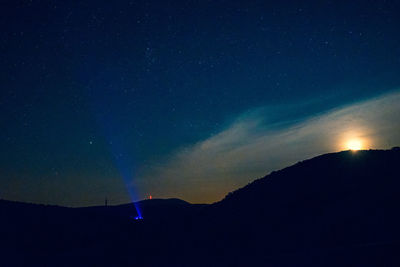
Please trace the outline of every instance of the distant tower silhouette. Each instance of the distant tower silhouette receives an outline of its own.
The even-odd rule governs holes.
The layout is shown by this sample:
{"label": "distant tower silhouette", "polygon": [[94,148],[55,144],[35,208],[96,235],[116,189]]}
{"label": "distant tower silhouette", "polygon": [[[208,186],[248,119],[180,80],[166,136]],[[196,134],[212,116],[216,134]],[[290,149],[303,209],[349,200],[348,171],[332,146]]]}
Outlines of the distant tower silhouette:
{"label": "distant tower silhouette", "polygon": [[105,201],[105,207],[109,206],[108,205],[108,200],[106,196]]}

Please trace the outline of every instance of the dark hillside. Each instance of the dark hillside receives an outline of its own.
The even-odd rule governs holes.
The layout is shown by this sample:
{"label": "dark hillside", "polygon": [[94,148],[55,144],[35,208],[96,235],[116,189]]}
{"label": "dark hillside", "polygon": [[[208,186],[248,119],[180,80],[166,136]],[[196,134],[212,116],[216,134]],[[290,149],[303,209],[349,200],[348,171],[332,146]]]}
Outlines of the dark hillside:
{"label": "dark hillside", "polygon": [[103,207],[71,208],[30,204],[0,200],[0,223],[2,266],[24,265],[29,266],[158,266],[382,266],[399,266],[400,236],[400,149],[391,150],[347,151],[322,155],[269,174],[230,194],[220,201],[211,205],[194,205],[178,199],[162,199],[145,200],[138,203],[145,220],[135,221],[136,212],[133,204]]}

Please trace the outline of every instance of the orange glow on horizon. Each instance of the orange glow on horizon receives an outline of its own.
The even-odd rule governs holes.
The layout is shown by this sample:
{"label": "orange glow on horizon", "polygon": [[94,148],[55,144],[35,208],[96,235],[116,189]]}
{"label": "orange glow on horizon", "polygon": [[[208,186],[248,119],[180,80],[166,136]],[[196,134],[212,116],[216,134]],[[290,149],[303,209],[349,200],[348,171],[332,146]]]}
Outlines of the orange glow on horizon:
{"label": "orange glow on horizon", "polygon": [[352,139],[348,141],[346,145],[347,149],[355,151],[363,149],[363,144],[361,140],[359,139]]}
{"label": "orange glow on horizon", "polygon": [[368,129],[355,129],[348,131],[344,131],[338,138],[338,142],[337,146],[340,151],[349,150],[354,151],[370,149],[371,145],[373,141],[366,133],[368,132]]}

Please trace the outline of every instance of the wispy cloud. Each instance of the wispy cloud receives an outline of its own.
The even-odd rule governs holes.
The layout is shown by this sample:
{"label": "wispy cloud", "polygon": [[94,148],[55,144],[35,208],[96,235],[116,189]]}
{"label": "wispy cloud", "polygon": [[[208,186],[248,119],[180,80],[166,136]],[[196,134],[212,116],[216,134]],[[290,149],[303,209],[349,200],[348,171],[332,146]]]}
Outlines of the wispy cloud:
{"label": "wispy cloud", "polygon": [[159,162],[141,170],[140,179],[134,181],[136,187],[142,192],[150,192],[159,197],[178,197],[193,202],[210,202],[219,200],[227,193],[255,179],[263,176],[272,171],[296,162],[319,154],[336,151],[345,150],[345,143],[353,137],[361,140],[365,148],[388,148],[400,144],[400,92],[396,92],[365,101],[339,108],[326,113],[313,116],[300,120],[294,120],[295,116],[286,116],[289,108],[294,115],[301,107],[266,107],[245,113],[224,130],[204,140],[176,152],[163,162]]}

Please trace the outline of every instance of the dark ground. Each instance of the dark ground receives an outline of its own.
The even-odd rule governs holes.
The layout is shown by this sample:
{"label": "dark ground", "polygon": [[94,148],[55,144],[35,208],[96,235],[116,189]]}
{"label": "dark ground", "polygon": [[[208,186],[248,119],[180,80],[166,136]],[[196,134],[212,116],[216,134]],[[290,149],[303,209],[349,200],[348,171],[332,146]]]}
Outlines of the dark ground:
{"label": "dark ground", "polygon": [[270,174],[230,194],[221,201],[210,205],[193,205],[178,199],[146,200],[139,203],[145,220],[137,221],[131,218],[137,215],[133,204],[105,207],[71,208],[30,204],[0,200],[0,266],[227,266],[400,266],[400,149],[391,150],[347,151],[323,155]]}

